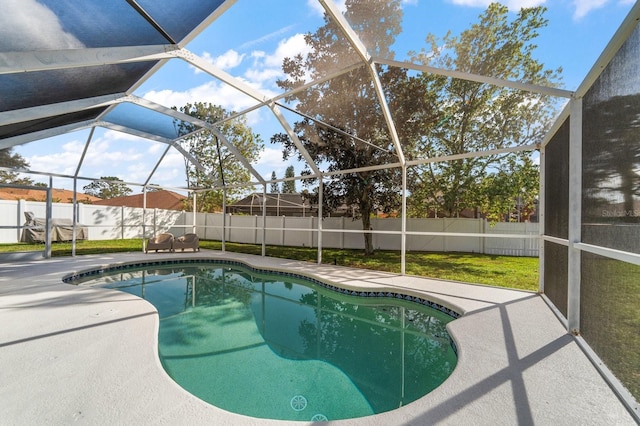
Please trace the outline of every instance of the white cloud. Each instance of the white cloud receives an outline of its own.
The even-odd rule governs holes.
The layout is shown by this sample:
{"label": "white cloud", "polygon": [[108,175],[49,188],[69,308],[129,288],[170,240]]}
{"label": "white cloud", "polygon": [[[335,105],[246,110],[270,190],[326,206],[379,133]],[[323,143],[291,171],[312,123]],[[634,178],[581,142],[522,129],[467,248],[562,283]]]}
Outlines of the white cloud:
{"label": "white cloud", "polygon": [[[214,57],[208,52],[205,51],[200,57],[205,61],[211,64],[220,69],[225,70],[229,70],[234,68],[240,65],[245,56],[244,54],[239,54],[236,50],[231,49],[226,52],[220,56]],[[193,65],[189,65],[190,68],[193,69],[196,74],[203,73],[203,71]]]}
{"label": "white cloud", "polygon": [[268,66],[280,68],[285,57],[292,57],[299,54],[305,55],[311,51],[304,38],[304,34],[297,34],[287,39],[281,40],[273,54],[265,57],[265,64]]}
{"label": "white cloud", "polygon": [[603,7],[609,0],[573,0],[573,4],[575,8],[573,17],[577,20],[582,18],[592,11],[599,8]]}
{"label": "white cloud", "polygon": [[[318,0],[307,0],[307,5],[316,15],[323,16],[325,11],[324,9]],[[345,0],[333,0],[333,1],[342,14],[346,9]]]}
{"label": "white cloud", "polygon": [[[257,160],[257,165],[262,169],[270,169],[277,172],[278,177],[282,177],[282,173],[288,165],[283,162],[282,153],[281,149],[265,147],[258,161]],[[271,178],[270,172],[268,178]]]}
{"label": "white cloud", "polygon": [[201,102],[208,102],[216,105],[220,105],[228,110],[239,111],[247,108],[255,104],[255,100],[245,95],[228,85],[216,81],[212,81],[184,91],[174,91],[169,89],[158,91],[151,91],[144,94],[144,98],[168,107],[175,106],[179,107],[188,103]]}
{"label": "white cloud", "polygon": [[[80,176],[96,177],[105,176],[116,176],[126,181],[143,183],[162,152],[150,153],[156,151],[155,145],[162,148],[162,144],[122,133],[111,131],[105,131],[102,135],[94,138],[89,145],[80,170]],[[40,153],[41,150],[32,155],[25,156],[32,170],[39,171],[45,170],[54,173],[73,176],[75,173],[85,146],[85,141],[76,139],[62,141],[54,153]]]}
{"label": "white cloud", "polygon": [[3,46],[9,51],[20,51],[42,49],[65,49],[80,48],[85,47],[76,37],[64,30],[56,15],[48,8],[35,0],[3,0],[2,10],[10,10],[11,13],[0,13],[0,37],[3,41]]}
{"label": "white cloud", "polygon": [[[272,97],[280,92],[275,85],[276,80],[284,76],[281,67],[284,58],[293,56],[299,53],[305,54],[310,51],[302,34],[297,34],[279,42],[272,55],[258,49],[251,53],[252,63],[239,79],[259,92],[263,96]],[[174,106],[181,106],[187,103],[200,102],[207,102],[222,106],[229,111],[241,111],[256,104],[255,100],[228,85],[216,80],[182,91],[174,91],[169,89],[158,91],[149,91],[142,96],[152,101],[169,107]],[[231,66],[242,61],[245,55],[240,55],[235,52],[229,51],[219,63]]]}

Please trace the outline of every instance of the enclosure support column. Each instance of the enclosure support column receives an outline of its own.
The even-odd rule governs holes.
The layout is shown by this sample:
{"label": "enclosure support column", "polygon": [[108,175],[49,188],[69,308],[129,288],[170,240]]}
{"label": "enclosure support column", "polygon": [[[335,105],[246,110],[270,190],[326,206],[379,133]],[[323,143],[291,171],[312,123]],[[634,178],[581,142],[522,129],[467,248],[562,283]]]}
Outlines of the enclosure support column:
{"label": "enclosure support column", "polygon": [[125,237],[125,207],[123,206],[122,205],[120,209],[121,215],[121,239],[124,239]]}
{"label": "enclosure support column", "polygon": [[405,163],[402,167],[402,205],[401,228],[401,275],[406,275],[406,241],[407,209],[407,167]]}
{"label": "enclosure support column", "polygon": [[221,246],[222,252],[225,252],[226,246],[225,241],[226,243],[226,199],[227,197],[226,192],[227,194],[226,187],[223,190],[222,211],[223,209],[222,222],[222,229]]}
{"label": "enclosure support column", "polygon": [[76,256],[76,248],[77,228],[76,230],[78,220],[77,207],[77,176],[74,176],[73,183],[73,188],[72,211],[72,249],[71,256],[74,257]]}
{"label": "enclosure support column", "polygon": [[567,308],[568,316],[568,331],[575,334],[580,332],[580,294],[581,272],[581,251],[574,246],[580,243],[581,239],[582,183],[582,98],[571,99],[569,154],[569,212],[568,237],[569,241],[568,256],[568,304]]}
{"label": "enclosure support column", "polygon": [[143,188],[143,204],[142,209],[143,207],[142,214],[142,251],[145,252],[146,250],[146,239],[145,241],[146,233],[146,217],[147,197],[146,199],[147,193],[147,188],[145,185]]}
{"label": "enclosure support column", "polygon": [[52,187],[53,185],[52,180],[52,176],[49,176],[49,185],[46,192],[46,217],[45,240],[45,247],[44,258],[51,258],[51,249],[52,227]]}
{"label": "enclosure support column", "polygon": [[196,224],[197,218],[196,211],[197,213],[196,198],[196,194],[194,191],[193,196],[193,207],[192,211],[193,215],[193,221],[192,232],[195,233],[196,233]]}
{"label": "enclosure support column", "polygon": [[545,263],[544,259],[545,251],[545,241],[543,237],[545,234],[546,208],[545,195],[546,187],[545,182],[547,177],[545,171],[546,165],[546,147],[542,146],[540,150],[540,182],[538,206],[538,219],[539,239],[538,241],[539,245],[538,249],[539,265],[539,293],[544,293],[545,289],[544,277],[545,275]]}
{"label": "enclosure support column", "polygon": [[318,192],[318,213],[317,218],[318,222],[317,251],[317,263],[320,264],[322,263],[322,240],[323,218],[323,178],[321,174],[319,181]]}
{"label": "enclosure support column", "polygon": [[73,212],[72,219],[73,217],[72,236],[72,257],[76,257],[77,222],[78,224],[77,201],[77,177],[79,173],[83,163],[89,146],[92,140],[93,135],[96,127],[92,127],[90,131],[74,175],[73,194]]}
{"label": "enclosure support column", "polygon": [[267,187],[266,182],[263,186],[263,190],[262,211],[262,251],[261,253],[263,257],[266,256],[266,212],[267,200],[266,196],[267,192]]}

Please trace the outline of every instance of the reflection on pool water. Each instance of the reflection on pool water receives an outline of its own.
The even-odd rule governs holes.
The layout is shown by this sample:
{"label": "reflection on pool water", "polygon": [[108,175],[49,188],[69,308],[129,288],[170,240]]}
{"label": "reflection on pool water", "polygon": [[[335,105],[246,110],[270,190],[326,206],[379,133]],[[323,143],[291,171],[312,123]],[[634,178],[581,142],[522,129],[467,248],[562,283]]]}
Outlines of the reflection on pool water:
{"label": "reflection on pool water", "polygon": [[160,268],[127,270],[80,283],[118,289],[144,298],[156,307],[160,315],[159,356],[168,374],[187,391],[216,406],[232,412],[255,417],[288,420],[332,420],[365,416],[392,410],[416,400],[440,385],[453,372],[457,359],[445,327],[453,318],[438,310],[398,298],[350,296],[326,289],[303,279],[252,271],[244,267],[213,265],[174,265]]}

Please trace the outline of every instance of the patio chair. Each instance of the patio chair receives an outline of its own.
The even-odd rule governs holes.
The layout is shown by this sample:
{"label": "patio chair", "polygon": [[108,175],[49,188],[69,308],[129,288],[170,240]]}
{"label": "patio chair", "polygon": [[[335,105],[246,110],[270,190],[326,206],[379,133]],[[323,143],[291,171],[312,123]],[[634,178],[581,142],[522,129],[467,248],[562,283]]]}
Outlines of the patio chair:
{"label": "patio chair", "polygon": [[174,251],[179,248],[183,253],[185,248],[192,248],[194,252],[196,251],[200,251],[199,244],[199,237],[194,233],[187,233],[175,239],[173,245]]}
{"label": "patio chair", "polygon": [[169,233],[161,233],[152,238],[148,239],[146,248],[145,252],[147,253],[151,250],[159,251],[157,250],[166,250],[173,251],[174,236]]}

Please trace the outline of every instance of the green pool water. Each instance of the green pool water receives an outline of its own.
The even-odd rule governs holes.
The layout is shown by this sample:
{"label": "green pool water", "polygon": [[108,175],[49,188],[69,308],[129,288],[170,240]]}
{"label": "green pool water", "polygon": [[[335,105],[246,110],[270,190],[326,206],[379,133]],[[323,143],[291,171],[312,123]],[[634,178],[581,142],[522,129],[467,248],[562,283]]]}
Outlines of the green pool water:
{"label": "green pool water", "polygon": [[453,318],[437,310],[396,298],[347,296],[301,279],[256,272],[238,266],[202,265],[122,271],[81,283],[119,289],[144,298],[156,307],[160,317],[159,354],[165,370],[183,388],[205,401],[228,411],[260,418],[307,421],[361,417],[392,410],[415,401],[441,384],[453,371],[457,359],[445,327]]}

